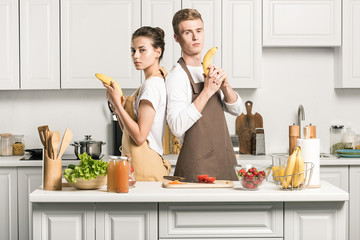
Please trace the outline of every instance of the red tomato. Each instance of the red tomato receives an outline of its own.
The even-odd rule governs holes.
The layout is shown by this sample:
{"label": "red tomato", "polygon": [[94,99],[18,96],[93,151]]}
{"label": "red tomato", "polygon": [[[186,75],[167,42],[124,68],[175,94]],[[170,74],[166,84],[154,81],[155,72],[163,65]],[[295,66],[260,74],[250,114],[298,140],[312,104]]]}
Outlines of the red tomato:
{"label": "red tomato", "polygon": [[216,177],[207,177],[206,180],[207,183],[213,183],[216,179]]}
{"label": "red tomato", "polygon": [[208,178],[208,175],[198,175],[197,178],[200,183],[202,183],[206,182],[206,178]]}

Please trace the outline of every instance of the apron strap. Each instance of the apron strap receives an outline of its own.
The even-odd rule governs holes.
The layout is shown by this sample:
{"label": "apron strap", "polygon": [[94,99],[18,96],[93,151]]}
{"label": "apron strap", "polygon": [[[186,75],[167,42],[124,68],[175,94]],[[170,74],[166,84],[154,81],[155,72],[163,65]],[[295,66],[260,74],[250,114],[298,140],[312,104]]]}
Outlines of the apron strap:
{"label": "apron strap", "polygon": [[183,58],[181,57],[178,61],[178,62],[182,68],[183,68],[187,75],[190,81],[192,87],[193,93],[198,94],[196,93],[200,93],[202,89],[200,85],[199,84],[195,84],[195,83],[192,77],[190,72],[189,71]]}

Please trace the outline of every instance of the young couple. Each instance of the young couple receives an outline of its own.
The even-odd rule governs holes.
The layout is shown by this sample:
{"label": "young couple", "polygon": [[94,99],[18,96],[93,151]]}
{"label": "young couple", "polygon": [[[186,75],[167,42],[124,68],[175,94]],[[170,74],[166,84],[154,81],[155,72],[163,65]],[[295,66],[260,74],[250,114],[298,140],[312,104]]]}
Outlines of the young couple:
{"label": "young couple", "polygon": [[182,9],[175,14],[172,21],[175,41],[180,44],[182,51],[182,56],[168,74],[159,64],[164,52],[164,33],[160,28],[142,27],[135,31],[132,36],[131,54],[136,69],[144,71],[145,81],[131,97],[120,97],[120,93],[112,82],[110,86],[103,84],[107,89],[106,96],[118,118],[119,123],[123,131],[122,154],[131,154],[135,171],[135,177],[137,181],[161,181],[165,175],[169,175],[171,167],[170,163],[162,158],[163,151],[162,142],[167,121],[172,133],[177,136],[182,146],[175,170],[175,176],[181,176],[191,180],[196,180],[197,175],[204,174],[222,179],[237,180],[233,167],[236,163],[236,159],[231,142],[224,114],[224,110],[233,115],[240,115],[243,109],[243,104],[241,98],[229,85],[226,71],[211,64],[209,68],[209,77],[204,75],[202,65],[202,52],[204,45],[204,34],[203,23],[200,13],[194,9]]}

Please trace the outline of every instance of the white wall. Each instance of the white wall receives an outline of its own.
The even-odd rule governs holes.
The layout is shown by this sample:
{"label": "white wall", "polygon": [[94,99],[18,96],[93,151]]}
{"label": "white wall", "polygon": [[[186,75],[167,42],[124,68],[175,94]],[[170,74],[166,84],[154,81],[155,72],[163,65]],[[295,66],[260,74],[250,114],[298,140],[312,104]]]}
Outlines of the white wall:
{"label": "white wall", "polygon": [[[332,120],[339,120],[346,124],[351,123],[356,132],[360,134],[360,113],[358,106],[360,102],[360,89],[334,89],[334,75],[333,48],[263,48],[263,68],[262,87],[258,89],[237,89],[243,100],[250,100],[254,102],[253,113],[258,112],[262,115],[264,122],[266,147],[267,153],[278,152],[286,152],[288,148],[288,126],[297,121],[297,110],[300,103],[304,106],[306,120],[317,126],[317,134],[321,141],[321,152],[329,153],[330,141],[329,128]],[[36,148],[41,146],[37,130],[37,126],[48,124],[51,130],[59,130],[62,135],[66,127],[70,128],[74,135],[73,140],[81,140],[85,134],[91,134],[95,140],[103,141],[107,143],[103,148],[103,153],[111,152],[111,115],[107,107],[105,96],[105,90],[58,90],[36,91],[23,90],[25,91],[0,91],[0,133],[9,132],[15,134],[24,134],[26,148]],[[227,114],[227,118],[230,134],[235,134],[235,117]],[[69,146],[66,153],[73,153],[73,147]],[[133,90],[126,90],[125,95],[131,94]]]}

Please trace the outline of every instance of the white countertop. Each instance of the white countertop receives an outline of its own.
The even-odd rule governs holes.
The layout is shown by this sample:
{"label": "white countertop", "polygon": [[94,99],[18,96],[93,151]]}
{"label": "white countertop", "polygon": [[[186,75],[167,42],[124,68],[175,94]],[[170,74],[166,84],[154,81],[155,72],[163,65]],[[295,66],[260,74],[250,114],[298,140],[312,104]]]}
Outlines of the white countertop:
{"label": "white countertop", "polygon": [[129,190],[129,193],[110,193],[106,191],[106,185],[102,188],[98,190],[78,190],[72,187],[64,187],[62,191],[45,191],[41,189],[36,190],[30,194],[30,202],[45,202],[49,203],[56,202],[295,202],[344,201],[349,200],[349,194],[327,182],[321,181],[321,188],[313,189],[306,189],[295,191],[286,191],[278,189],[273,182],[265,182],[259,191],[246,191],[240,186],[239,182],[235,182],[235,187],[231,188],[175,189],[163,188],[160,182],[137,182],[135,188]]}
{"label": "white countertop", "polygon": [[[0,156],[0,167],[31,167],[42,166],[42,160],[19,160],[25,157],[23,156]],[[326,155],[326,157],[322,157],[320,161],[320,165],[328,165],[326,166],[333,165],[360,165],[360,158],[341,158],[331,155]],[[271,156],[267,155],[260,155],[256,156],[252,155],[236,154],[237,160],[238,160],[238,164],[243,163],[254,163],[270,165],[272,164],[272,160]],[[164,155],[164,159],[168,159],[170,161],[171,165],[175,166],[177,161],[178,155],[169,154],[171,155]],[[62,163],[63,166],[66,166],[70,164],[78,164],[79,160],[74,159],[72,160],[63,160]],[[65,154],[63,159],[68,159],[75,158],[74,154]],[[109,159],[105,155],[104,160],[106,161]]]}

